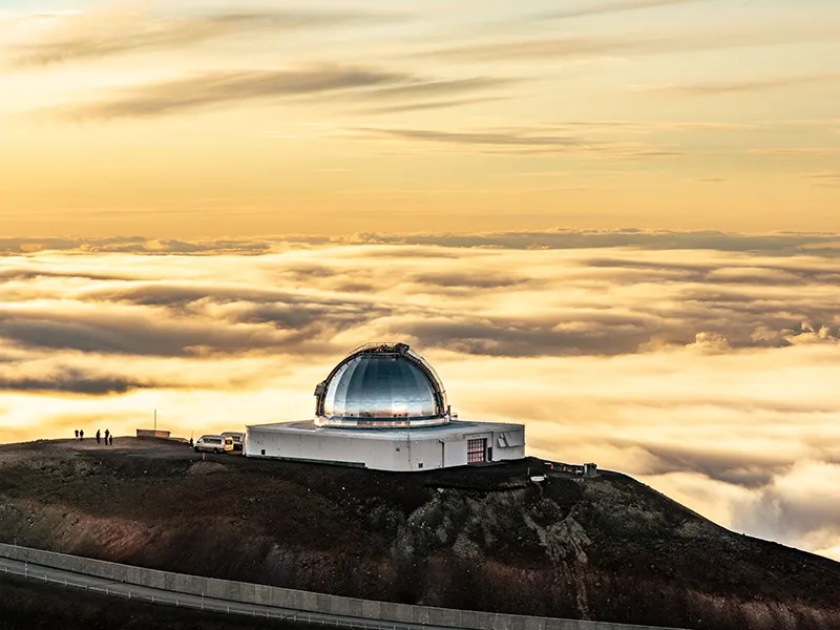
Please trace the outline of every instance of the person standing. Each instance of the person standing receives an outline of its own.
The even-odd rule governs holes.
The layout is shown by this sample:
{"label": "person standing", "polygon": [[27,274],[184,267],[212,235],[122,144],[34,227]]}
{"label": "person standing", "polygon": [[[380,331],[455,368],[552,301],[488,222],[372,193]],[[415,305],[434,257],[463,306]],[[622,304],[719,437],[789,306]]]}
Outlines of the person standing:
{"label": "person standing", "polygon": [[81,430],[79,432],[79,439],[82,440],[83,440],[84,436],[84,432],[85,431]]}
{"label": "person standing", "polygon": [[79,429],[75,430],[75,439],[78,440],[79,438]]}
{"label": "person standing", "polygon": [[113,434],[110,434],[109,440],[109,444],[112,446],[113,446],[113,442],[114,438]]}
{"label": "person standing", "polygon": [[101,433],[99,429],[98,429],[95,435],[96,440],[97,444],[101,444]]}
{"label": "person standing", "polygon": [[104,435],[105,440],[105,444],[106,446],[109,445],[110,432],[109,429],[106,428]]}

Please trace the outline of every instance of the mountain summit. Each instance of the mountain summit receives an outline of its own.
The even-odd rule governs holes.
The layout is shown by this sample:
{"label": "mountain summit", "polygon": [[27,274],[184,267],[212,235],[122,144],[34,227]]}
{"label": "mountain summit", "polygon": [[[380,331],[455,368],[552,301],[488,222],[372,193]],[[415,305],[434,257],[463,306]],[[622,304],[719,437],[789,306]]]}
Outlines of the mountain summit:
{"label": "mountain summit", "polygon": [[0,541],[149,567],[364,598],[456,608],[714,630],[840,629],[840,563],[791,548],[737,534],[715,524],[626,475],[605,471],[592,480],[548,471],[547,463],[533,458],[503,464],[406,474],[283,461],[255,461],[231,454],[203,458],[184,445],[167,441],[123,438],[110,448],[92,442],[48,441],[0,446]]}

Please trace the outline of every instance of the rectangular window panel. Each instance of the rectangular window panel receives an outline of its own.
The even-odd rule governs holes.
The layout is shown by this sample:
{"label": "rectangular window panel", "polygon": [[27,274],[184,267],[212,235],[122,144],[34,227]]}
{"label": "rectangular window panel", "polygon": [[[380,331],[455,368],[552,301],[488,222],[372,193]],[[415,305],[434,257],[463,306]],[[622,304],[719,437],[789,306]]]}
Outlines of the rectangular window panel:
{"label": "rectangular window panel", "polygon": [[486,439],[474,439],[468,440],[467,447],[468,459],[468,463],[481,463],[486,461]]}

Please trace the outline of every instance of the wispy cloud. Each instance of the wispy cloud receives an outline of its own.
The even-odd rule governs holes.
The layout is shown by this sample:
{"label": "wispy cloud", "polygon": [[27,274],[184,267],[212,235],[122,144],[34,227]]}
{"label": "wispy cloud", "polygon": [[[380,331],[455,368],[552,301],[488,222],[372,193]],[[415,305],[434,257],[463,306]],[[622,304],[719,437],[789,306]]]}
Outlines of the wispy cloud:
{"label": "wispy cloud", "polygon": [[350,130],[355,135],[371,138],[393,138],[413,142],[432,144],[488,153],[527,154],[579,153],[626,159],[645,157],[663,157],[681,155],[681,150],[677,147],[646,143],[611,142],[587,140],[580,137],[558,133],[556,128],[543,127],[504,129],[488,129],[465,131],[432,130],[426,129],[360,127]]}
{"label": "wispy cloud", "polygon": [[19,66],[44,66],[52,64],[107,57],[127,53],[172,49],[197,44],[226,36],[262,30],[282,30],[326,26],[365,20],[381,20],[385,16],[348,12],[323,12],[304,10],[292,10],[278,11],[247,9],[199,15],[187,15],[167,18],[150,14],[110,9],[68,15],[57,21],[55,26],[38,40],[12,49],[12,61]]}
{"label": "wispy cloud", "polygon": [[501,41],[491,41],[446,47],[420,54],[424,56],[444,58],[466,62],[493,62],[501,60],[527,60],[549,58],[554,59],[619,55],[635,56],[709,50],[746,48],[759,46],[840,41],[840,29],[791,29],[781,30],[739,30],[695,31],[666,35],[647,33],[623,36],[531,38]]}
{"label": "wispy cloud", "polygon": [[524,133],[491,131],[459,132],[413,129],[394,129],[360,128],[358,131],[404,139],[468,145],[531,147],[550,147],[556,149],[582,145],[583,141],[579,138],[556,135],[541,135]]}
{"label": "wispy cloud", "polygon": [[539,18],[548,20],[557,19],[565,19],[638,10],[693,3],[700,0],[615,0],[606,2],[584,5],[574,8],[540,14]]}
{"label": "wispy cloud", "polygon": [[359,113],[366,114],[377,114],[398,113],[438,109],[461,107],[473,105],[478,105],[502,100],[506,100],[506,97],[482,97],[458,99],[425,101],[423,102],[412,102],[394,105],[371,107],[360,110]]}
{"label": "wispy cloud", "polygon": [[486,77],[471,77],[464,79],[434,80],[410,82],[403,84],[373,89],[366,92],[366,97],[373,99],[390,99],[423,98],[435,97],[486,90],[492,88],[505,87],[520,82],[509,79]]}
{"label": "wispy cloud", "polygon": [[821,147],[771,147],[748,149],[747,153],[763,155],[774,155],[784,157],[788,157],[804,155],[830,155],[840,153],[840,147],[829,147],[823,146]]}
{"label": "wispy cloud", "polygon": [[699,131],[724,132],[754,130],[760,127],[756,124],[724,122],[684,121],[643,121],[621,120],[592,120],[590,121],[567,121],[555,123],[550,126],[559,129],[585,129],[589,132],[593,131],[624,132],[674,131]]}
{"label": "wispy cloud", "polygon": [[[421,108],[430,105],[425,99],[445,95],[475,92],[509,84],[505,79],[476,77],[448,80],[428,79],[411,74],[371,68],[336,65],[324,65],[292,70],[249,70],[207,73],[178,80],[139,86],[120,90],[98,102],[62,106],[45,112],[72,119],[96,119],[152,117],[176,113],[185,110],[272,99],[309,97],[329,93],[337,102],[372,103],[379,101],[408,101],[391,107]],[[451,107],[458,101],[449,101]]]}
{"label": "wispy cloud", "polygon": [[805,175],[817,185],[831,187],[840,187],[840,171],[825,171],[821,172],[811,173]]}
{"label": "wispy cloud", "polygon": [[461,79],[433,80],[419,79],[396,85],[369,89],[361,93],[343,93],[336,101],[343,100],[366,104],[377,103],[381,101],[398,101],[394,104],[382,105],[371,105],[357,111],[362,114],[371,114],[394,113],[459,107],[501,100],[504,96],[485,96],[465,98],[441,98],[484,92],[496,93],[501,90],[515,85],[523,81],[494,77],[472,77]]}
{"label": "wispy cloud", "polygon": [[782,77],[765,79],[727,82],[717,82],[637,88],[637,91],[667,96],[712,96],[751,93],[758,93],[776,89],[840,80],[840,74],[834,73],[816,75],[792,77]]}
{"label": "wispy cloud", "polygon": [[302,70],[274,71],[248,70],[237,72],[215,72],[180,80],[142,86],[122,91],[116,98],[96,103],[61,108],[58,112],[72,118],[98,118],[145,117],[164,115],[184,110],[236,102],[337,92],[405,81],[410,77],[401,74],[371,69],[331,66]]}

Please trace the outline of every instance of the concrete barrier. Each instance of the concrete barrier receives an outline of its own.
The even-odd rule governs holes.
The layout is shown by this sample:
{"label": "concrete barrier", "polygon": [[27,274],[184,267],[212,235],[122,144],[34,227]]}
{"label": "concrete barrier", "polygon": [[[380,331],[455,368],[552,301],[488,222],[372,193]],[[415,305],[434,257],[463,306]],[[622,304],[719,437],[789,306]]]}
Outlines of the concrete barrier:
{"label": "concrete barrier", "polygon": [[533,617],[525,617],[524,630],[545,630],[545,620],[541,618]]}
{"label": "concrete barrier", "polygon": [[347,598],[339,597],[330,597],[328,594],[321,597],[324,604],[329,604],[329,613],[342,616],[350,616],[350,610],[349,601]]}
{"label": "concrete barrier", "polygon": [[260,605],[268,606],[272,605],[271,591],[271,587],[264,585],[255,585],[255,602]]}
{"label": "concrete barrier", "polygon": [[412,607],[408,605],[385,602],[381,602],[381,620],[405,623],[412,623]]}
{"label": "concrete barrier", "polygon": [[461,627],[470,630],[480,630],[482,627],[482,620],[483,614],[475,611],[461,611]]}
{"label": "concrete barrier", "polygon": [[224,599],[227,593],[227,586],[225,581],[216,579],[210,579],[208,582],[207,596],[213,598]]}
{"label": "concrete barrier", "polygon": [[0,543],[0,557],[134,585],[254,605],[265,605],[292,610],[357,618],[361,620],[469,630],[670,630],[643,626],[449,609],[350,598],[320,593],[182,574],[120,564]]}
{"label": "concrete barrier", "polygon": [[381,612],[382,603],[377,601],[364,600],[360,600],[362,603],[362,612],[359,617],[367,619],[375,619],[382,620]]}

